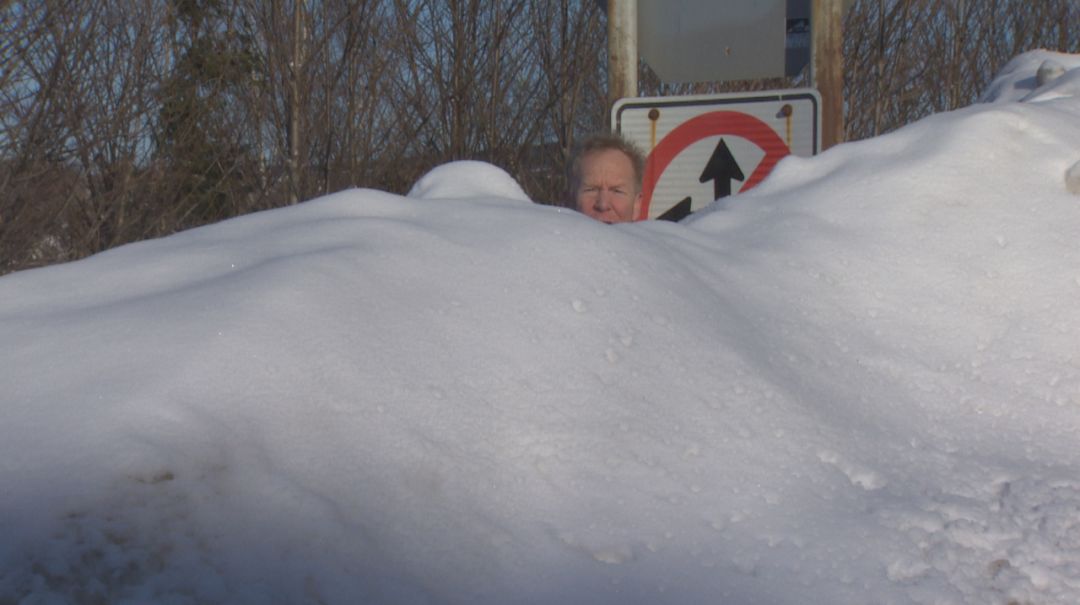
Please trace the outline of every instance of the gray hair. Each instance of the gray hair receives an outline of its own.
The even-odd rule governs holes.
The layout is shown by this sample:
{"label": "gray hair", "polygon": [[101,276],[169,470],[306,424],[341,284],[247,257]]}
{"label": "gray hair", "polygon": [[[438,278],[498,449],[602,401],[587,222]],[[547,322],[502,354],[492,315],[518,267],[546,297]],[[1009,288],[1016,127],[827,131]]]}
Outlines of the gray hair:
{"label": "gray hair", "polygon": [[645,156],[635,144],[617,134],[602,133],[589,136],[579,145],[569,168],[567,179],[567,201],[573,202],[581,180],[581,164],[584,157],[592,153],[609,150],[617,150],[626,155],[631,161],[634,171],[635,188],[640,193],[643,185]]}

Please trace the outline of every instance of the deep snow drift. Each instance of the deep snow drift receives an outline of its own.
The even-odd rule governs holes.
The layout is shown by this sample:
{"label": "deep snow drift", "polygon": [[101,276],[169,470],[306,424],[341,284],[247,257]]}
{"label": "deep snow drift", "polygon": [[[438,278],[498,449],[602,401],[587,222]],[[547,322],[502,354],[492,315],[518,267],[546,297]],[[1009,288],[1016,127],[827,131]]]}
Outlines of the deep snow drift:
{"label": "deep snow drift", "polygon": [[[531,204],[508,174],[479,163],[451,164],[420,180],[410,196],[354,190],[115,250],[79,262],[5,276],[0,286],[0,603],[426,603],[1076,603],[1080,597],[1080,200],[1065,178],[1080,160],[1080,57],[1037,52],[1016,58],[977,106],[929,118],[887,136],[837,147],[816,158],[786,158],[761,186],[682,222],[606,226],[573,212]],[[1038,85],[1034,73],[1049,59],[1063,66],[1056,78]]]}

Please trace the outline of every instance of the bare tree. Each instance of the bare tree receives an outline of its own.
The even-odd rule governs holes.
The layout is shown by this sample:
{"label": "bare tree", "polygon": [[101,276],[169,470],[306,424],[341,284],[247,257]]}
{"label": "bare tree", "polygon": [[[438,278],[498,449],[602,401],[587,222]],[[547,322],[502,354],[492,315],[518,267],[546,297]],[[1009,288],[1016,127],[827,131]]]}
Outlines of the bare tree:
{"label": "bare tree", "polygon": [[[4,158],[3,206],[0,210],[0,248],[5,254],[4,267],[32,266],[78,256],[70,244],[65,219],[69,209],[83,193],[70,163],[73,153],[68,134],[77,110],[71,106],[80,71],[88,65],[92,36],[100,16],[100,8],[90,3],[73,0],[68,2],[13,4],[6,9],[2,22],[11,29],[10,38],[6,37],[3,78],[6,83],[2,93]],[[39,197],[42,190],[54,194],[45,200]],[[64,190],[54,190],[55,183],[66,183]]]}
{"label": "bare tree", "polygon": [[858,0],[848,14],[845,23],[845,59],[848,63],[845,80],[845,95],[848,107],[847,138],[852,140],[884,133],[932,113],[954,109],[973,103],[1008,60],[1025,51],[1038,48],[1052,48],[1067,52],[1080,50],[1080,32],[1070,25],[1080,21],[1080,4],[1072,0],[1048,0],[1037,2],[1021,0]]}
{"label": "bare tree", "polygon": [[537,115],[544,117],[540,142],[532,149],[536,155],[519,173],[526,187],[538,200],[561,205],[566,202],[564,168],[570,160],[576,140],[580,135],[600,131],[607,127],[606,55],[607,49],[605,38],[597,33],[607,31],[596,3],[567,0],[552,1],[534,0],[528,6],[533,51],[546,100]]}

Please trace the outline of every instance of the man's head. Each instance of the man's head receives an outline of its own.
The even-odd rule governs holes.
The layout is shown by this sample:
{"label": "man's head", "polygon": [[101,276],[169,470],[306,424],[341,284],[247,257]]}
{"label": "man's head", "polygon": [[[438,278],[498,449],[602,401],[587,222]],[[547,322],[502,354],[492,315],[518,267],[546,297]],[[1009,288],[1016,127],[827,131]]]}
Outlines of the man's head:
{"label": "man's head", "polygon": [[644,168],[644,159],[640,151],[631,143],[616,135],[595,135],[584,142],[571,167],[569,197],[579,211],[595,219],[608,223],[633,221],[638,211],[641,200]]}

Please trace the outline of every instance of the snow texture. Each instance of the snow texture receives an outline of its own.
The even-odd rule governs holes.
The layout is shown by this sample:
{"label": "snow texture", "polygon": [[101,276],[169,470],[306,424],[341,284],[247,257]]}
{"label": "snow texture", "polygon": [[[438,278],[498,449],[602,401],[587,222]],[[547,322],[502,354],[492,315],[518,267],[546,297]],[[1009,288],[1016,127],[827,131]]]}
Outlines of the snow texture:
{"label": "snow texture", "polygon": [[[422,178],[408,197],[360,189],[116,249],[83,261],[0,277],[0,603],[395,603],[1074,604],[1080,600],[1080,202],[1061,183],[1080,158],[1080,57],[1039,51],[1010,62],[979,105],[928,118],[888,135],[836,147],[814,158],[787,157],[762,185],[677,223],[600,224],[572,211],[531,204],[505,171],[477,162],[449,164]],[[1051,57],[1065,72],[1036,88],[1035,72]]]}
{"label": "snow texture", "polygon": [[516,180],[503,169],[484,162],[468,160],[462,160],[448,163],[434,168],[415,183],[407,195],[412,198],[427,199],[501,198],[506,200],[531,202]]}

